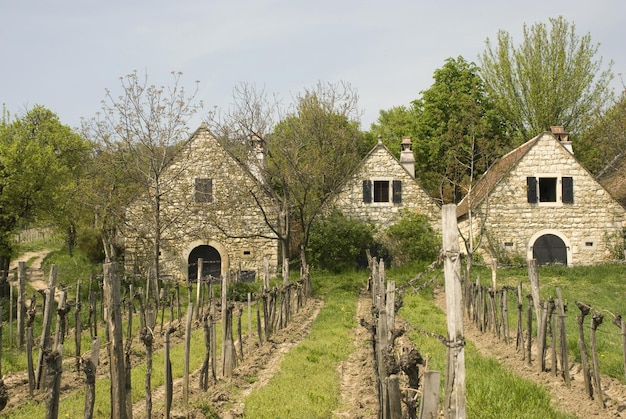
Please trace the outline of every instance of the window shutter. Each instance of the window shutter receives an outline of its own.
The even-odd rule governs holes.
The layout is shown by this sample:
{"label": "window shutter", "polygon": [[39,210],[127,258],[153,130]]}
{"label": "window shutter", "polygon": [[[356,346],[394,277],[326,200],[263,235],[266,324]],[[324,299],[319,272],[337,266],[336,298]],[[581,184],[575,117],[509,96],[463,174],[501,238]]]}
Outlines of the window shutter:
{"label": "window shutter", "polygon": [[393,180],[392,185],[392,197],[393,203],[397,204],[402,203],[402,181],[400,180]]}
{"label": "window shutter", "polygon": [[366,203],[371,203],[372,201],[372,184],[371,180],[363,180],[363,202]]}
{"label": "window shutter", "polygon": [[537,179],[534,177],[527,177],[527,199],[529,203],[537,203]]}
{"label": "window shutter", "polygon": [[562,201],[563,203],[572,204],[574,203],[573,188],[573,178],[571,177],[562,177]]}

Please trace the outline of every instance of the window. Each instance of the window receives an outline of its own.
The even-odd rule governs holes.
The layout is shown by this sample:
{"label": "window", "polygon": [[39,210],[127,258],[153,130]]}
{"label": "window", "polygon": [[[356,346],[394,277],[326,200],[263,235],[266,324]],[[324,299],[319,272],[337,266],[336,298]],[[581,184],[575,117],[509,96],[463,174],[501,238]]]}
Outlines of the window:
{"label": "window", "polygon": [[200,203],[208,203],[212,202],[212,179],[206,178],[195,178],[195,202]]}
{"label": "window", "polygon": [[547,176],[543,177],[527,177],[527,201],[530,203],[541,203],[552,204],[560,203],[573,204],[574,200],[573,191],[573,178],[564,176],[563,177],[555,176]]}
{"label": "window", "polygon": [[375,203],[379,204],[386,203],[392,203],[397,204],[402,203],[402,181],[398,180],[363,180],[363,203]]}
{"label": "window", "polygon": [[374,188],[373,189],[374,194],[373,197],[373,202],[389,202],[389,181],[374,181],[373,184]]}
{"label": "window", "polygon": [[547,178],[538,178],[539,190],[539,202],[557,202],[556,184],[557,186],[557,178],[551,177]]}

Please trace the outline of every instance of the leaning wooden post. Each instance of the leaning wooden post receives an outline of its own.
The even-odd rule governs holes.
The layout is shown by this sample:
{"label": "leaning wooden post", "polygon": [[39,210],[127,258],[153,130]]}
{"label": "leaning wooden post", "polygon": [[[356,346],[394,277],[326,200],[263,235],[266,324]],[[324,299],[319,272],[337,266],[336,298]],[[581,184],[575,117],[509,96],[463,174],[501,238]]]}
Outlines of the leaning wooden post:
{"label": "leaning wooden post", "polygon": [[597,394],[597,398],[599,402],[603,408],[605,407],[603,391],[601,385],[599,363],[597,352],[596,337],[596,331],[598,327],[602,324],[603,320],[603,314],[594,311],[592,315],[591,334],[590,340],[592,360],[593,364],[593,373],[594,383],[596,388]]}
{"label": "leaning wooden post", "polygon": [[24,346],[25,340],[25,320],[26,316],[25,297],[25,291],[26,269],[25,262],[21,261],[18,264],[18,288],[17,311],[17,346],[20,350]]}
{"label": "leaning wooden post", "polygon": [[447,204],[442,207],[442,221],[446,307],[448,334],[446,386],[444,413],[446,418],[466,418],[465,361],[464,354],[464,336],[462,319],[463,311],[458,230],[456,214],[456,204]]}
{"label": "leaning wooden post", "polygon": [[187,315],[185,333],[185,351],[184,358],[183,391],[183,401],[185,406],[189,405],[188,404],[189,398],[189,371],[190,355],[191,333],[192,320],[193,308],[193,304],[190,303],[187,311]]}
{"label": "leaning wooden post", "polygon": [[46,294],[46,301],[44,309],[44,313],[38,361],[36,373],[35,377],[36,381],[36,388],[39,389],[40,387],[42,376],[44,360],[44,355],[45,351],[50,349],[50,334],[54,304],[55,300],[54,298],[57,276],[57,266],[52,264],[49,276],[49,282]]}
{"label": "leaning wooden post", "polygon": [[90,356],[79,358],[82,365],[86,378],[85,406],[84,407],[84,418],[89,419],[93,418],[93,411],[94,409],[96,392],[95,391],[96,373],[99,357],[100,341],[98,337],[94,337],[92,341],[92,347]]}
{"label": "leaning wooden post", "polygon": [[127,419],[126,404],[126,384],[124,360],[124,354],[122,322],[122,315],[120,297],[120,283],[117,263],[113,262],[103,263],[103,289],[106,311],[106,322],[108,334],[110,341],[108,346],[110,363],[111,391],[111,419]]}

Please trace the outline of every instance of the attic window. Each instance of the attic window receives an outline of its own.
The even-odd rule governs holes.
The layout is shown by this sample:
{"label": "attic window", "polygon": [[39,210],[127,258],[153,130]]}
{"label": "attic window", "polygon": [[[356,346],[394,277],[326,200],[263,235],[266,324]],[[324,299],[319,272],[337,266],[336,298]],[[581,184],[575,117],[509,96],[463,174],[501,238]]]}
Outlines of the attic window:
{"label": "attic window", "polygon": [[372,203],[377,204],[387,204],[391,203],[398,204],[402,203],[402,181],[398,180],[379,179],[373,180],[363,180],[363,202],[368,204]]}
{"label": "attic window", "polygon": [[212,202],[212,179],[208,178],[195,178],[195,202],[200,203],[208,203]]}
{"label": "attic window", "polygon": [[527,177],[527,199],[529,203],[552,204],[562,203],[571,204],[574,202],[573,189],[573,177],[561,176],[553,176]]}

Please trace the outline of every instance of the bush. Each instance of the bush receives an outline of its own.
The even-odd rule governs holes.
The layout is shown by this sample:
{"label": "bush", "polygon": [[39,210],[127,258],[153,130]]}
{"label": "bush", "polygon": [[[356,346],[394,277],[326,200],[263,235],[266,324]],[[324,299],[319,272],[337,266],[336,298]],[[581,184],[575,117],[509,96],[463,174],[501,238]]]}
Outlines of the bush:
{"label": "bush", "polygon": [[441,237],[435,232],[426,216],[409,210],[402,210],[399,221],[388,229],[383,236],[383,243],[389,254],[391,261],[394,266],[401,266],[411,262],[420,261],[432,261],[436,259],[439,253],[441,246]]}
{"label": "bush", "polygon": [[366,250],[374,246],[374,226],[369,223],[348,218],[338,210],[333,210],[315,222],[312,227],[308,245],[309,261],[315,267],[336,273],[361,267],[367,267]]}
{"label": "bush", "polygon": [[96,263],[102,263],[105,258],[104,250],[101,237],[101,232],[95,228],[79,229],[77,240],[76,247],[84,254],[88,257],[91,262]]}

